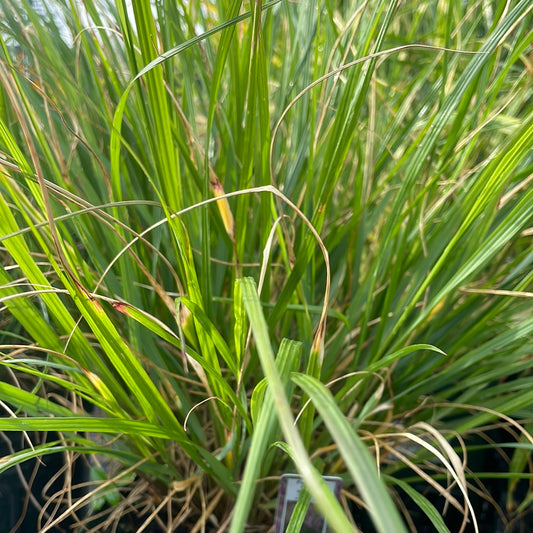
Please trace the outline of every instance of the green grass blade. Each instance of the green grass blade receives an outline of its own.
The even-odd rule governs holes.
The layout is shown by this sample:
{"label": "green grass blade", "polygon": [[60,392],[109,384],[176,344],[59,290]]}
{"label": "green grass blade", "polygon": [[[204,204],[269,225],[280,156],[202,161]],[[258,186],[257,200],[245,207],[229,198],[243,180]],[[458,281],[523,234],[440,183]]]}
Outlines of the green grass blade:
{"label": "green grass blade", "polygon": [[326,425],[339,449],[341,455],[368,508],[376,529],[380,532],[385,533],[393,531],[398,532],[407,531],[401,518],[393,502],[376,470],[375,463],[366,447],[359,438],[336,404],[335,400],[326,387],[313,377],[302,374],[293,374],[291,378],[295,384],[302,388],[310,398]]}
{"label": "green grass blade", "polygon": [[281,427],[294,456],[296,466],[315,501],[317,507],[326,518],[331,527],[340,532],[349,532],[354,531],[338,502],[311,463],[300,436],[294,425],[294,421],[279,373],[276,368],[274,356],[268,335],[268,328],[261,307],[255,283],[251,278],[245,278],[240,280],[242,295],[258,351],[260,360],[272,395],[274,399],[274,404]]}
{"label": "green grass blade", "polygon": [[[265,453],[269,445],[273,443],[276,438],[279,427],[272,394],[267,390],[264,395],[259,417],[253,429],[253,433],[249,451],[247,455],[247,460],[242,480],[234,510],[230,533],[235,533],[244,531],[248,520],[254,497],[256,484],[261,472]],[[301,344],[283,339],[276,360],[276,366],[282,381],[284,391],[286,391],[290,373],[294,368],[301,353]]]}
{"label": "green grass blade", "polygon": [[446,525],[441,515],[431,502],[424,496],[414,489],[407,483],[406,483],[401,480],[387,476],[386,479],[390,482],[398,486],[407,493],[422,511],[431,521],[431,522],[436,529],[438,533],[450,533],[450,531]]}

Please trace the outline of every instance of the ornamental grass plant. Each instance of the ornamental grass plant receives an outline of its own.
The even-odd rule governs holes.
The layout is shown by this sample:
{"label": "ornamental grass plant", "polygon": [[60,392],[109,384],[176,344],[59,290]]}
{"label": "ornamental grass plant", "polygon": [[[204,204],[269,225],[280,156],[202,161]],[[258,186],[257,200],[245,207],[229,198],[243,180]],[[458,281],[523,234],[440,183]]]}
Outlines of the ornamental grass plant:
{"label": "ornamental grass plant", "polygon": [[[530,1],[319,1],[78,0],[0,0],[0,432],[23,432],[24,446],[0,459],[0,474],[34,459],[62,453],[66,461],[61,485],[39,509],[38,531],[61,531],[69,518],[79,531],[119,531],[130,516],[137,531],[271,531],[280,474],[299,472],[319,511],[335,532],[357,531],[366,512],[379,533],[417,531],[423,515],[436,531],[480,531],[480,517],[489,505],[504,531],[511,531],[532,508],[533,358],[533,205],[532,6]],[[473,458],[482,449],[496,454],[504,468],[477,467]],[[327,490],[321,475],[340,475],[344,484],[340,503]],[[86,460],[91,477],[76,487],[70,476],[74,463]],[[496,499],[489,486],[492,479],[504,480],[506,501]],[[33,432],[50,432],[56,437],[38,443]],[[303,515],[293,518],[287,531],[299,531]]]}

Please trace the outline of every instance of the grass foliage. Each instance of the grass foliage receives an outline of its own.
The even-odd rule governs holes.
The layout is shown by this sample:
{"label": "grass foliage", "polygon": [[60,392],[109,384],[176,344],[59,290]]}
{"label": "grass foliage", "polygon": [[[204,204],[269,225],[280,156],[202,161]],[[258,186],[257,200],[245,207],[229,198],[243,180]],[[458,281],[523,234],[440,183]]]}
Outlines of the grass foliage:
{"label": "grass foliage", "polygon": [[[0,269],[1,431],[27,431],[27,448],[2,458],[0,473],[36,456],[62,452],[72,462],[80,451],[93,457],[90,493],[70,501],[70,486],[50,500],[67,505],[41,509],[41,531],[54,531],[70,512],[111,504],[100,519],[77,515],[88,531],[118,523],[116,509],[141,516],[142,528],[242,531],[248,526],[266,530],[272,523],[279,474],[299,471],[319,508],[336,531],[354,531],[350,509],[366,507],[378,532],[417,530],[405,501],[411,500],[441,533],[451,528],[443,508],[455,508],[478,530],[472,493],[488,500],[511,526],[533,503],[518,490],[521,479],[532,481],[533,252],[531,245],[533,214],[531,1],[368,1],[131,1],[0,1]],[[492,475],[468,463],[480,441],[497,448],[506,463],[507,508],[492,498],[484,481]],[[336,503],[319,475],[339,475],[344,479],[343,506]],[[32,431],[59,431],[59,440],[39,445],[31,443]],[[503,442],[490,441],[493,428],[499,428]]]}

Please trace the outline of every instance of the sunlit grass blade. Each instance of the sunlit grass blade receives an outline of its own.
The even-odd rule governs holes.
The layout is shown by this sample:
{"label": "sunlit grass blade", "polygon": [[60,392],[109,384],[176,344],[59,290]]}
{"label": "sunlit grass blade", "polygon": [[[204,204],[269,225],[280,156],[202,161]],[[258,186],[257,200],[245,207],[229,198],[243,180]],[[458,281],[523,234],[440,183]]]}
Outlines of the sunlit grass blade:
{"label": "sunlit grass blade", "polygon": [[377,471],[373,460],[366,446],[357,435],[338,407],[331,393],[318,381],[312,377],[302,374],[294,374],[290,377],[294,383],[303,389],[310,398],[331,434],[348,469],[365,502],[368,506],[371,517],[378,531],[382,533],[407,531],[400,516]]}
{"label": "sunlit grass blade", "polygon": [[[236,533],[244,530],[247,523],[253,502],[256,484],[264,464],[264,456],[268,446],[273,443],[276,437],[276,431],[279,431],[279,425],[272,395],[268,389],[262,397],[259,417],[254,425],[252,438],[245,468],[237,499],[235,504],[230,532]],[[290,372],[297,366],[297,359],[301,353],[301,344],[284,339],[281,345],[276,358],[276,364],[284,389],[290,391],[288,387]]]}
{"label": "sunlit grass blade", "polygon": [[[0,382],[0,399],[5,402],[8,402],[18,409],[22,409],[26,413],[33,415],[37,415],[48,414],[60,417],[70,417],[76,415],[67,408],[40,397],[36,394],[22,390],[18,387],[6,383]],[[24,422],[19,422],[19,431],[24,429]]]}
{"label": "sunlit grass blade", "polygon": [[293,419],[282,381],[276,368],[274,356],[268,335],[268,328],[261,307],[255,283],[251,278],[245,278],[240,280],[242,295],[253,333],[262,367],[270,390],[274,400],[274,405],[284,435],[292,451],[296,466],[315,501],[317,507],[326,518],[331,526],[340,532],[349,532],[353,529],[338,502],[312,465],[297,429],[295,428]]}

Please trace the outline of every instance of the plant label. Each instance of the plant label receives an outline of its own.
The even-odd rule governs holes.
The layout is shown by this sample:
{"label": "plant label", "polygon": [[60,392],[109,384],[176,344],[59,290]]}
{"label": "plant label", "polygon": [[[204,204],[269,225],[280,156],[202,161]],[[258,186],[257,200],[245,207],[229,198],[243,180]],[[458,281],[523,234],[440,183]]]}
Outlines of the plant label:
{"label": "plant label", "polygon": [[[281,478],[275,517],[275,526],[274,533],[284,533],[286,530],[304,484],[303,479],[298,474],[283,474]],[[308,509],[300,533],[327,533],[328,529],[326,521],[314,508],[312,504],[313,500],[311,498],[311,504]],[[322,476],[327,485],[334,495],[339,499],[340,493],[342,486],[342,478],[334,476]]]}

